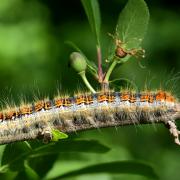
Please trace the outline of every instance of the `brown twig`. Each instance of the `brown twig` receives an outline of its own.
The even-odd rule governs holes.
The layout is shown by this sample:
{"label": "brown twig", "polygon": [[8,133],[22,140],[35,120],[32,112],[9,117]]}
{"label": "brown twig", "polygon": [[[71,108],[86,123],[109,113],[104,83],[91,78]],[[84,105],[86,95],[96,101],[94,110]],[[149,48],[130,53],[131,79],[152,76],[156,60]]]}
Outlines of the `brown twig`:
{"label": "brown twig", "polygon": [[98,73],[99,81],[101,84],[103,80],[103,76],[102,63],[102,58],[101,49],[98,45],[97,47],[97,53],[98,67]]}

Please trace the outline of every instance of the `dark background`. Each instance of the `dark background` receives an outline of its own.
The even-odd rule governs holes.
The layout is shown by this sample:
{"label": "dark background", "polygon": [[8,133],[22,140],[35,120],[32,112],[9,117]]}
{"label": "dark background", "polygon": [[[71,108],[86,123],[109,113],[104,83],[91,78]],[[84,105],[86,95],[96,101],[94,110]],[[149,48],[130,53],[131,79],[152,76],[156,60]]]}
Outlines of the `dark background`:
{"label": "dark background", "polygon": [[[7,103],[13,104],[14,103],[18,104],[23,100],[31,102],[35,96],[39,98],[56,95],[58,90],[63,93],[72,94],[77,91],[86,89],[80,78],[68,65],[69,55],[73,50],[63,42],[68,40],[72,41],[78,45],[88,57],[94,61],[96,60],[95,42],[82,6],[79,0],[74,1],[44,0],[15,0],[9,1],[5,0],[1,0],[0,5],[0,95],[2,108]],[[140,63],[147,68],[140,68],[137,59],[132,58],[125,64],[116,70],[112,77],[120,77],[127,78],[134,81],[138,87],[142,89],[146,86],[151,89],[157,89],[162,88],[174,93],[176,97],[180,97],[178,73],[180,66],[180,6],[170,1],[158,0],[160,1],[147,1],[150,12],[150,21],[148,31],[144,40],[143,45],[147,52],[146,57]],[[76,138],[98,139],[113,149],[110,153],[103,155],[88,155],[81,154],[82,160],[74,160],[70,162],[62,161],[58,161],[47,177],[51,177],[63,172],[79,167],[98,162],[107,162],[115,160],[136,160],[146,162],[152,165],[161,178],[165,180],[174,179],[179,179],[179,171],[180,167],[179,160],[180,147],[175,145],[166,128],[162,125],[145,125],[139,126],[125,127],[116,129],[114,128],[104,129],[100,131],[95,130],[76,134]],[[101,35],[103,51],[103,59],[107,59],[107,47],[111,40],[107,33],[113,32],[116,24],[119,12],[125,6],[126,0],[114,0],[110,1],[100,0],[100,6],[102,18],[102,31]],[[104,174],[93,177],[99,179],[119,179],[119,177],[123,177],[123,179],[145,179],[137,176],[113,176]],[[86,177],[82,175],[82,180]],[[90,79],[91,83],[94,80]]]}

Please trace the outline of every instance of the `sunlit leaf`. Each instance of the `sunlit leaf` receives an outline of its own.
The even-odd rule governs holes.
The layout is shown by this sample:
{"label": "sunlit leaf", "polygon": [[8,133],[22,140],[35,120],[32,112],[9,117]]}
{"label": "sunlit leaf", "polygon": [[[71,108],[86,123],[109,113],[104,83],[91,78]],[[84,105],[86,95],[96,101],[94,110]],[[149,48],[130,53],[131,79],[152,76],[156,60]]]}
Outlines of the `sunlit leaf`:
{"label": "sunlit leaf", "polygon": [[127,48],[137,48],[141,42],[139,39],[143,39],[145,34],[146,33],[149,19],[149,11],[147,6],[144,0],[129,0],[122,12],[120,14],[117,25],[117,31],[119,39],[123,42],[127,44]]}
{"label": "sunlit leaf", "polygon": [[115,162],[112,162],[99,164],[93,165],[77,170],[72,171],[55,178],[53,178],[53,180],[65,178],[68,178],[81,175],[90,174],[106,173],[115,174],[128,174],[141,175],[150,178],[154,179],[158,179],[158,177],[157,175],[151,166],[147,165],[148,164],[132,161],[119,161]]}
{"label": "sunlit leaf", "polygon": [[[129,0],[125,7],[120,14],[119,17],[116,27],[116,31],[114,35],[116,39],[118,39],[123,43],[122,45],[126,50],[139,48],[146,32],[149,20],[149,11],[147,6],[144,0]],[[111,58],[114,56],[115,50],[115,44],[113,41],[113,45],[110,47],[109,54],[109,58]],[[122,58],[122,62],[126,62],[131,56],[130,57],[129,55],[124,58]],[[113,59],[108,59],[111,60]]]}
{"label": "sunlit leaf", "polygon": [[68,135],[64,133],[59,131],[60,130],[54,129],[52,129],[52,140],[50,141],[57,141],[61,139],[65,139],[68,138]]}

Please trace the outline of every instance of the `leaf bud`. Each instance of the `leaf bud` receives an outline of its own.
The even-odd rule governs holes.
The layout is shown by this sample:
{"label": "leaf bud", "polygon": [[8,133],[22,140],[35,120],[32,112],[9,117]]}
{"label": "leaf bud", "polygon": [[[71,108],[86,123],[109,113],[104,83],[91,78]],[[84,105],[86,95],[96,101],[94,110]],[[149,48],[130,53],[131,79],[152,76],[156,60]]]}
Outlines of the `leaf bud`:
{"label": "leaf bud", "polygon": [[81,53],[77,52],[72,52],[70,56],[70,66],[74,68],[74,70],[78,72],[79,73],[86,70],[87,64],[85,58]]}

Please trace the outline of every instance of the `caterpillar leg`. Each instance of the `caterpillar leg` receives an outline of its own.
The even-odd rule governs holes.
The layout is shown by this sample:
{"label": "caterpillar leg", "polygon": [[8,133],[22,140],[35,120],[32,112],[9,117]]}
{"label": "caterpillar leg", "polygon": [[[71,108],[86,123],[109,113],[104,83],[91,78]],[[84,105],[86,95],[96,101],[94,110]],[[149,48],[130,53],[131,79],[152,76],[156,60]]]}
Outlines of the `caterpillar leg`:
{"label": "caterpillar leg", "polygon": [[48,143],[52,140],[53,136],[52,137],[52,132],[50,127],[47,127],[43,129],[42,130],[40,134],[41,138],[42,136],[43,143],[47,144]]}
{"label": "caterpillar leg", "polygon": [[180,145],[180,142],[179,137],[180,131],[178,130],[176,125],[174,121],[170,121],[170,120],[167,122],[168,128],[170,132],[173,136],[174,138],[174,142],[179,145]]}

